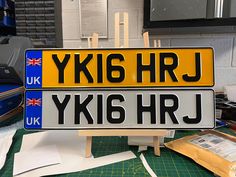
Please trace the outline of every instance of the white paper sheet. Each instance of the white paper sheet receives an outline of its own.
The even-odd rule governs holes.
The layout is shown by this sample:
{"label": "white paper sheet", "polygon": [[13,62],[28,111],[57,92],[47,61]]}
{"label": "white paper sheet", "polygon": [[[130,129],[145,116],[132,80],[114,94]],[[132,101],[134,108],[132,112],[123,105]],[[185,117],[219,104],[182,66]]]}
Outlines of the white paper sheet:
{"label": "white paper sheet", "polygon": [[128,137],[128,145],[137,146],[148,146],[153,147],[153,137],[151,136],[152,137],[140,136],[132,136]]}
{"label": "white paper sheet", "polygon": [[127,152],[123,152],[109,155],[92,159],[83,158],[83,160],[82,160],[78,171],[81,171],[90,169],[107,165],[115,163],[132,159],[136,158],[135,154],[131,151],[125,151]]}
{"label": "white paper sheet", "polygon": [[[128,145],[135,146],[146,146],[153,147],[153,138],[152,136],[148,137],[150,136],[146,137],[148,136],[132,136],[128,137]],[[165,138],[174,138],[175,132],[175,130],[171,130],[167,132],[169,133],[165,136]],[[163,147],[164,147],[164,137],[161,137],[160,138],[160,146]]]}
{"label": "white paper sheet", "polygon": [[4,127],[0,128],[0,171],[1,169],[4,165],[7,155],[8,152],[10,148],[12,143],[12,139],[17,129],[22,128],[23,128],[23,121],[18,121],[20,122],[16,122],[16,123],[9,126]]}
{"label": "white paper sheet", "polygon": [[[65,158],[70,158],[74,156],[75,154],[82,157],[85,157],[85,152],[86,138],[84,137],[79,137],[78,135],[78,131],[74,130],[49,130],[51,131],[46,131],[38,133],[28,134],[23,136],[22,143],[22,145],[20,151],[24,151],[39,147],[45,146],[48,145],[56,145],[60,154],[64,154],[62,153],[66,151]],[[62,159],[63,161],[63,156]]]}
{"label": "white paper sheet", "polygon": [[28,151],[23,151],[15,154],[14,158],[14,162],[13,173],[14,176],[31,170],[47,166],[61,163],[61,158],[58,152],[58,150],[56,146],[54,145],[49,145],[51,146],[46,146],[38,148],[35,148]]}
{"label": "white paper sheet", "polygon": [[34,170],[30,172],[25,173],[22,175],[17,175],[23,177],[27,176],[32,177],[32,176],[36,177],[39,176],[46,175],[46,173],[50,174],[65,173],[65,170],[69,170],[68,171],[77,167],[79,162],[82,157],[85,157],[85,149],[86,141],[85,137],[79,137],[78,135],[78,131],[70,130],[49,130],[51,131],[47,131],[38,133],[28,134],[23,136],[21,150],[19,151],[25,151],[40,147],[42,147],[48,145],[56,145],[58,149],[58,151],[61,157],[61,163],[57,165],[45,167],[43,168]]}
{"label": "white paper sheet", "polygon": [[25,135],[23,138],[21,150],[23,151],[38,147],[39,146],[43,146],[51,144],[56,144],[59,152],[61,156],[62,162],[61,164],[46,167],[34,170],[17,176],[18,177],[33,177],[31,176],[37,177],[42,176],[68,173],[80,171],[114,163],[134,158],[137,157],[131,152],[125,152],[106,156],[97,158],[85,158],[85,143],[86,145],[85,137],[78,137],[78,131],[72,131],[60,130],[58,131],[49,131],[41,133],[37,133]]}
{"label": "white paper sheet", "polygon": [[153,171],[147,162],[143,154],[141,152],[140,158],[146,170],[147,170],[151,177],[157,177],[157,176]]}
{"label": "white paper sheet", "polygon": [[7,134],[1,135],[0,136],[0,170],[3,167],[6,159],[6,157],[12,143],[12,139],[16,131],[17,130],[13,130],[9,131]]}
{"label": "white paper sheet", "polygon": [[148,147],[146,146],[139,146],[138,148],[138,152],[146,151]]}

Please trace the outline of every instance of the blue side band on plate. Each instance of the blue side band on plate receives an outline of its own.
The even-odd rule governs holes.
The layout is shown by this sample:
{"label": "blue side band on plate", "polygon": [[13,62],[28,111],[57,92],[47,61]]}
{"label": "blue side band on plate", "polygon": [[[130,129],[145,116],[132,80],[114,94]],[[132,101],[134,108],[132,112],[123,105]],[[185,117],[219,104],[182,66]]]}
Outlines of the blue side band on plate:
{"label": "blue side band on plate", "polygon": [[41,129],[42,127],[42,91],[26,91],[25,96],[25,110],[24,121],[24,125],[25,129]]}
{"label": "blue side band on plate", "polygon": [[40,50],[27,50],[25,54],[25,85],[26,89],[38,88],[42,88],[42,51]]}

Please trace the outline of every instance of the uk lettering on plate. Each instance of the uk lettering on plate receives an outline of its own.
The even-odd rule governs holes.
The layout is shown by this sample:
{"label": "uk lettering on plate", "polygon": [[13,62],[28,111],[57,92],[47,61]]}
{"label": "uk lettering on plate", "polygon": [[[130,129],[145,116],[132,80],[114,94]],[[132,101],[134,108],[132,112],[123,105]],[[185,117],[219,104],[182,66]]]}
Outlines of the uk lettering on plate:
{"label": "uk lettering on plate", "polygon": [[136,89],[111,89],[95,89],[91,90],[60,90],[55,91],[43,90],[45,91],[36,90],[26,91],[25,97],[26,103],[24,123],[26,129],[104,129],[108,128],[129,129],[141,128],[146,129],[150,128],[153,129],[203,129],[214,128],[215,123],[214,100],[214,94],[213,90],[206,89],[202,90],[187,89],[179,90]]}
{"label": "uk lettering on plate", "polygon": [[163,48],[139,49],[132,48],[128,49],[80,49],[76,50],[64,49],[59,49],[27,50],[25,54],[25,81],[27,89],[56,88],[83,87],[91,88],[104,87],[108,88],[115,87],[191,87],[209,87],[214,85],[214,53],[212,48]]}

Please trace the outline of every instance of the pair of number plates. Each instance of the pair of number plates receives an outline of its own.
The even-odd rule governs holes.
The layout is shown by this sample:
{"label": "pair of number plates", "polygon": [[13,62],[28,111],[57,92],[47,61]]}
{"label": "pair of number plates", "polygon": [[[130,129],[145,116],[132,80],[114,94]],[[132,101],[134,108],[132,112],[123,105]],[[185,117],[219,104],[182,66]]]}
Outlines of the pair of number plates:
{"label": "pair of number plates", "polygon": [[213,90],[207,89],[191,89],[182,87],[210,87],[214,85],[214,54],[212,48],[190,48],[176,49],[173,48],[169,49],[90,49],[72,50],[60,49],[30,50],[26,51],[25,60],[25,83],[26,87],[25,102],[26,106],[25,113],[25,129],[99,129],[113,128],[126,129],[144,128],[187,129],[201,129],[214,127],[214,95]]}

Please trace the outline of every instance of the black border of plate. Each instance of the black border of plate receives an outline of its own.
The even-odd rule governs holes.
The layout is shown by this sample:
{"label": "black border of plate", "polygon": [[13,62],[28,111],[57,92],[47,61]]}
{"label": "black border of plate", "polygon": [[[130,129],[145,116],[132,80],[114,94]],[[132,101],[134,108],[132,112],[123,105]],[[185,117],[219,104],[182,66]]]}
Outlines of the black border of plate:
{"label": "black border of plate", "polygon": [[[175,91],[188,91],[186,90],[195,91],[193,90],[200,91],[211,91],[213,94],[213,102],[214,108],[213,112],[214,118],[214,126],[209,128],[168,128],[170,129],[166,128],[50,128],[32,129],[26,129],[25,126],[25,115],[26,109],[24,109],[23,117],[24,123],[24,129],[28,131],[29,130],[36,130],[34,131],[43,130],[109,130],[113,129],[120,130],[126,130],[124,129],[135,130],[140,129],[144,130],[148,130],[152,129],[156,130],[160,129],[161,130],[165,129],[168,130],[198,130],[205,129],[203,130],[209,129],[213,129],[216,127],[215,116],[216,105],[215,102],[215,93],[213,89],[170,89],[168,90]],[[80,91],[75,89],[73,90],[69,90],[65,89],[57,90],[43,89],[45,90],[27,90],[24,92],[31,91],[41,92],[48,91]],[[149,89],[151,88],[143,89],[137,89],[133,88],[135,89],[114,89],[117,90],[123,91],[134,90],[132,91],[139,90],[153,90],[160,91],[162,90],[165,91],[169,89]],[[83,90],[86,91],[109,91],[112,89],[90,89],[88,90]],[[26,94],[24,94],[24,103],[26,99]]]}
{"label": "black border of plate", "polygon": [[191,27],[201,27],[228,26],[235,26],[236,24],[236,17],[228,18],[219,18],[193,19],[174,20],[158,21],[151,21],[150,18],[150,10],[151,0],[144,0],[144,6],[143,11],[144,9],[143,27],[146,29],[159,28],[168,28]]}
{"label": "black border of plate", "polygon": [[[43,48],[29,49],[25,50],[25,54],[26,54],[27,51],[33,51],[31,50],[37,51],[37,50],[41,51],[60,50],[83,50],[81,51],[88,50],[136,50],[134,49],[141,50],[148,50],[153,49],[158,50],[167,49],[171,50],[172,49],[212,49],[213,53],[213,83],[212,85],[202,86],[147,86],[143,87],[139,86],[126,86],[120,87],[122,86],[110,87],[90,87],[86,86],[74,87],[72,88],[75,89],[93,89],[100,88],[98,89],[115,88],[175,88],[188,88],[195,87],[200,88],[198,87],[206,88],[213,87],[215,84],[215,52],[213,47],[183,47],[177,48],[179,47],[175,47],[173,48],[98,48],[80,49],[71,49],[73,48],[68,49],[64,48],[49,48],[51,49]],[[25,88],[28,90],[38,90],[51,89],[55,90],[55,87],[43,87],[41,88]],[[24,60],[25,64],[24,71],[24,86],[26,82],[26,76],[25,78],[26,72],[26,64],[25,55],[24,56]],[[58,89],[71,89],[72,87],[58,87]]]}

